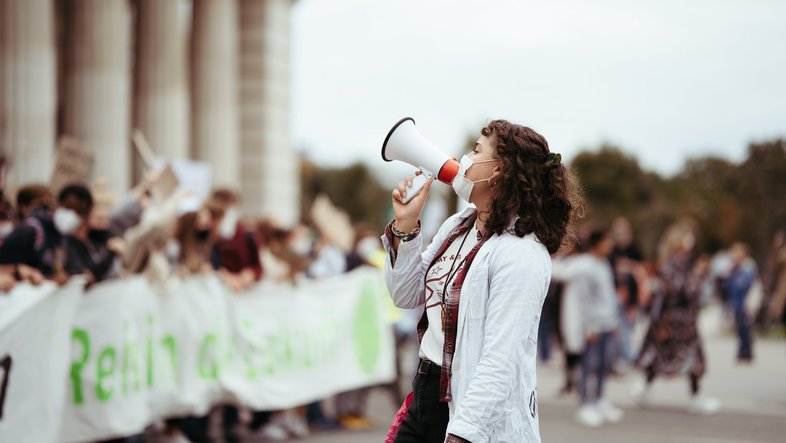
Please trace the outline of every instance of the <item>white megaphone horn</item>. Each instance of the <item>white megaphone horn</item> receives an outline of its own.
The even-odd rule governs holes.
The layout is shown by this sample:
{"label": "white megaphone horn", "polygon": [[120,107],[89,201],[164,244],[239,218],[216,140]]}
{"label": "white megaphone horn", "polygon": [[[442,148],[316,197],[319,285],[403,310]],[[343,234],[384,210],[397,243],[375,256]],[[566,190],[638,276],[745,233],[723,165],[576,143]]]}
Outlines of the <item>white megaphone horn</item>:
{"label": "white megaphone horn", "polygon": [[421,170],[422,174],[415,176],[412,185],[406,188],[406,196],[401,200],[406,203],[419,193],[425,184],[436,172],[438,180],[446,184],[450,185],[459,171],[459,164],[455,159],[444,153],[424,138],[416,128],[414,119],[406,117],[396,123],[388,133],[383,144],[381,153],[383,160],[388,161],[398,160],[409,164]]}

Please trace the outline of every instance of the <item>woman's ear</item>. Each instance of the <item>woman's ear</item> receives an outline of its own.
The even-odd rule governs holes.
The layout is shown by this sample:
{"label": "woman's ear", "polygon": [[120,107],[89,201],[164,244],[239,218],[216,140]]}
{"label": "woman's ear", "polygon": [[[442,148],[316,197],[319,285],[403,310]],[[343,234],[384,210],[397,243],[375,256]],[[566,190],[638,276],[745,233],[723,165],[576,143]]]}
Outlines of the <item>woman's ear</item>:
{"label": "woman's ear", "polygon": [[499,166],[496,166],[493,171],[491,176],[490,177],[489,184],[492,184],[492,186],[496,184],[500,176],[501,178],[501,171]]}

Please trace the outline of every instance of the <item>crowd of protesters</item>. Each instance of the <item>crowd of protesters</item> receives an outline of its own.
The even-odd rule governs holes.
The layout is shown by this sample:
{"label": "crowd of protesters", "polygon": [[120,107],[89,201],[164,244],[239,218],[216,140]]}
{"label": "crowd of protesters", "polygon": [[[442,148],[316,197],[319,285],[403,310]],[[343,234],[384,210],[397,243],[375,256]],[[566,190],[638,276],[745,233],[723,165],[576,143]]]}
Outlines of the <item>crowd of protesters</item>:
{"label": "crowd of protesters", "polygon": [[622,421],[624,413],[604,396],[604,384],[608,375],[625,373],[634,370],[642,372],[630,390],[633,400],[639,407],[648,405],[651,382],[660,377],[685,377],[689,385],[690,400],[686,407],[689,412],[708,415],[718,413],[721,403],[704,392],[700,381],[708,369],[698,319],[702,306],[716,300],[723,308],[726,329],[736,334],[738,345],[735,362],[742,365],[752,364],[754,357],[754,325],[766,329],[776,324],[786,323],[786,240],[782,232],[776,234],[761,276],[746,244],[738,242],[712,256],[699,254],[696,247],[699,233],[693,223],[683,220],[669,227],[661,237],[655,260],[646,261],[633,239],[631,224],[623,217],[617,217],[608,229],[585,228],[580,232],[578,245],[570,254],[555,256],[552,286],[543,311],[539,339],[540,359],[548,364],[553,358],[552,344],[558,343],[564,355],[565,383],[559,394],[577,393],[580,400],[575,419],[587,428]]}
{"label": "crowd of protesters", "polygon": [[[215,273],[231,292],[240,293],[263,279],[281,283],[333,277],[361,266],[381,266],[380,255],[384,257],[378,235],[374,230],[361,227],[356,230],[354,244],[350,250],[341,249],[328,233],[321,232],[314,223],[283,226],[274,219],[242,220],[239,208],[240,196],[229,189],[215,189],[203,202],[195,202],[191,195],[176,193],[158,200],[154,191],[159,175],[152,172],[134,189],[118,202],[105,193],[80,183],[68,184],[54,193],[44,184],[31,184],[20,187],[12,197],[0,186],[0,297],[22,282],[36,285],[48,279],[63,285],[72,275],[84,275],[88,286],[142,272],[154,280]],[[210,441],[239,441],[244,434],[271,441],[305,437],[314,429],[366,428],[374,425],[364,416],[367,388],[337,395],[333,400],[333,414],[327,414],[322,401],[285,411],[250,411],[231,405],[220,406],[205,417],[173,417],[155,427],[156,440],[164,442]],[[395,405],[404,400],[395,382],[389,386]],[[139,435],[116,440],[126,442],[145,441],[145,436]]]}

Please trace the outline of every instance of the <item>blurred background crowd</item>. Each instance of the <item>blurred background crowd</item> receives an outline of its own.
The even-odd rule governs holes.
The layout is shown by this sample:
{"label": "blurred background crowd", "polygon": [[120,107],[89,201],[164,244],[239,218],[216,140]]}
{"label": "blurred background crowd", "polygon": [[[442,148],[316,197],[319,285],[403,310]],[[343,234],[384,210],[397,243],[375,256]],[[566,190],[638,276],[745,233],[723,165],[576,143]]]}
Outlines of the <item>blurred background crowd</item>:
{"label": "blurred background crowd", "polygon": [[[325,230],[322,223],[301,223],[284,227],[273,219],[242,220],[238,212],[239,195],[228,189],[215,189],[204,202],[194,205],[187,192],[175,194],[158,202],[151,191],[161,176],[152,173],[118,203],[80,183],[67,184],[55,194],[44,184],[29,184],[18,189],[14,204],[4,200],[3,232],[0,241],[0,291],[7,293],[20,283],[37,285],[47,279],[63,284],[73,275],[85,275],[88,287],[106,280],[120,279],[143,272],[151,281],[161,283],[171,278],[215,273],[230,291],[239,294],[262,280],[273,283],[294,285],[305,280],[334,277],[362,266],[382,267],[384,257],[377,231],[361,226],[354,229],[326,212],[316,212],[322,222],[335,221],[335,229]],[[274,440],[308,436],[310,426],[322,429],[365,428],[371,425],[363,416],[365,389],[336,396],[332,418],[325,415],[319,403],[276,414],[267,411],[246,414],[242,425],[262,438]],[[160,438],[167,441],[207,441],[211,433],[210,416],[169,419]],[[223,437],[230,441],[237,440],[241,418],[237,407],[226,406],[216,412],[221,418]],[[394,403],[403,399],[396,382],[389,387]],[[402,316],[391,306],[391,321]],[[122,441],[141,441],[142,436],[132,436]]]}
{"label": "blurred background crowd", "polygon": [[697,247],[699,231],[695,220],[686,218],[676,221],[666,229],[657,245],[656,255],[649,259],[643,255],[627,218],[618,215],[608,227],[602,229],[588,225],[581,227],[577,248],[570,253],[555,256],[552,285],[544,306],[539,333],[539,357],[546,364],[554,358],[552,346],[557,343],[564,359],[560,358],[565,380],[560,395],[576,392],[581,400],[575,418],[580,425],[594,427],[622,420],[624,413],[604,397],[604,383],[608,375],[622,375],[642,371],[631,387],[632,400],[642,408],[648,405],[650,386],[656,377],[686,377],[690,401],[685,407],[689,412],[713,416],[722,408],[721,402],[701,389],[701,381],[707,370],[706,356],[698,319],[704,306],[715,305],[722,306],[721,329],[737,337],[737,353],[727,356],[739,365],[752,365],[754,361],[754,331],[765,335],[782,334],[785,319],[786,287],[786,250],[783,231],[776,233],[764,264],[761,268],[751,256],[749,246],[741,241],[713,253],[703,252]]}

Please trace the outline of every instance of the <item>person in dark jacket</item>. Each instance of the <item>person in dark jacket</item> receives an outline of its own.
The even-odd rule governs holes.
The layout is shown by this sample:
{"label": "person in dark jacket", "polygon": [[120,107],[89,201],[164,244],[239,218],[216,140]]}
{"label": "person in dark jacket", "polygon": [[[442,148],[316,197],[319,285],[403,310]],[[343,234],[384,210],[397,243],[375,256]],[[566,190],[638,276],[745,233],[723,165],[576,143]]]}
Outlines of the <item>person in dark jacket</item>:
{"label": "person in dark jacket", "polygon": [[214,217],[219,220],[216,227],[217,239],[213,247],[211,258],[212,265],[219,273],[223,280],[232,290],[238,292],[246,289],[261,279],[262,271],[258,242],[253,233],[240,219],[238,208],[239,198],[235,192],[227,189],[217,189],[213,194],[209,206],[214,212]]}
{"label": "person in dark jacket", "polygon": [[89,283],[105,280],[112,272],[116,254],[122,249],[117,239],[111,239],[105,227],[90,228],[89,220],[94,209],[94,201],[91,192],[87,187],[80,184],[73,184],[65,187],[58,196],[59,208],[55,211],[54,220],[59,231],[64,235],[63,246],[64,257],[63,264],[65,273],[69,275],[85,274]]}
{"label": "person in dark jacket", "polygon": [[6,238],[0,248],[0,265],[22,266],[45,277],[53,277],[55,273],[57,248],[61,246],[62,236],[55,225],[53,217],[54,202],[51,193],[46,186],[38,184],[31,184],[20,189],[16,197],[17,211],[20,222]]}

